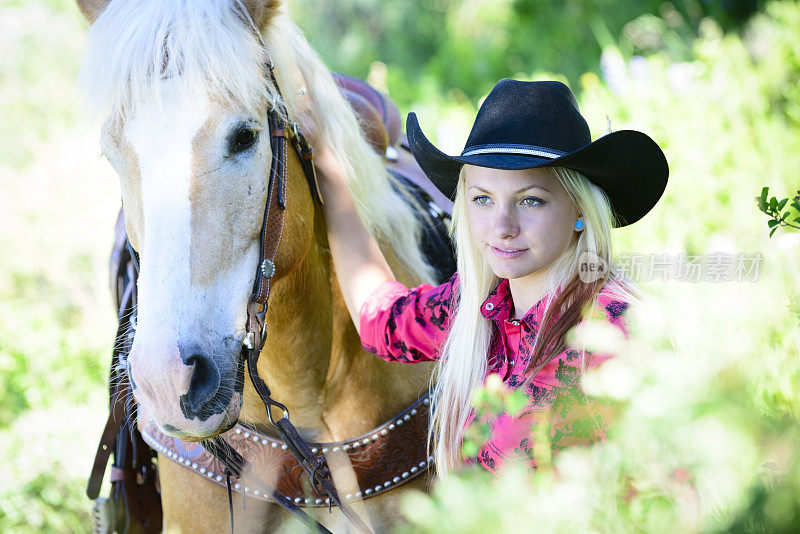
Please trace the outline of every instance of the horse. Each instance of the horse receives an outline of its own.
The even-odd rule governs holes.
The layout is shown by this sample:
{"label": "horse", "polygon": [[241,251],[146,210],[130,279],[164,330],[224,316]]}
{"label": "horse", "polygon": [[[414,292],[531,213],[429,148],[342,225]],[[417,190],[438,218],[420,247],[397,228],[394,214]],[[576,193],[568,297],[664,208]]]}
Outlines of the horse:
{"label": "horse", "polygon": [[[101,148],[120,178],[125,232],[139,259],[135,332],[125,365],[137,406],[139,429],[149,425],[186,445],[223,435],[241,421],[266,436],[275,435],[252,381],[244,375],[241,355],[247,332],[248,305],[260,259],[260,240],[272,160],[267,111],[281,109],[287,124],[306,133],[312,147],[326,144],[343,169],[363,220],[381,247],[398,280],[410,286],[435,281],[435,271],[420,250],[421,218],[414,213],[412,200],[364,138],[357,119],[331,75],[278,0],[197,0],[189,1],[76,0],[89,25],[90,46],[79,78],[93,113],[102,119]],[[431,367],[389,363],[364,353],[338,287],[329,252],[323,215],[299,163],[289,165],[285,185],[285,221],[271,275],[271,296],[265,320],[270,335],[258,359],[257,371],[286,407],[303,440],[338,443],[369,432],[394,417],[428,389]],[[229,504],[224,487],[186,467],[190,461],[157,448],[164,530],[218,532],[228,527]],[[404,491],[427,488],[427,477],[419,477],[398,488],[352,504],[374,531],[385,531],[402,521],[399,506]],[[292,519],[274,503],[243,495],[243,506],[232,506],[237,531],[276,529]],[[334,532],[349,528],[337,507],[317,514],[317,519]],[[334,472],[337,485],[347,485],[347,468]],[[274,71],[275,85],[264,73]]]}

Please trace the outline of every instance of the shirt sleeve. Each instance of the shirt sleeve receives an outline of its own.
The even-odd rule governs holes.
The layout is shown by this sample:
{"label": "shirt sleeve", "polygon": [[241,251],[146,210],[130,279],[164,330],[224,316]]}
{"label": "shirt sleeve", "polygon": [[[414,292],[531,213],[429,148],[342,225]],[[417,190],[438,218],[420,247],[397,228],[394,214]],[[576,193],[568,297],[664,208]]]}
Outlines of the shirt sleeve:
{"label": "shirt sleeve", "polygon": [[458,282],[457,273],[450,280],[437,287],[426,284],[410,289],[397,281],[387,281],[377,288],[364,303],[360,311],[360,336],[364,350],[374,353],[386,361],[396,362],[415,363],[434,360],[439,357],[439,348],[446,338]]}

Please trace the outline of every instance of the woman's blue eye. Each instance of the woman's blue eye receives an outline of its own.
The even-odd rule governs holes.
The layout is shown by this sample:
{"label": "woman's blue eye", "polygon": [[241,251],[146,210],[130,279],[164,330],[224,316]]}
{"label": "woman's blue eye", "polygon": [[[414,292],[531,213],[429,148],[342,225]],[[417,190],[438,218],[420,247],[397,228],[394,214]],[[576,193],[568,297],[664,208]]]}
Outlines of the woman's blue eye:
{"label": "woman's blue eye", "polygon": [[521,204],[525,206],[532,206],[530,207],[542,205],[545,203],[543,199],[533,196],[528,196],[521,199]]}
{"label": "woman's blue eye", "polygon": [[488,196],[484,195],[479,195],[475,197],[474,196],[473,201],[474,203],[481,206],[486,205],[490,203],[490,200]]}

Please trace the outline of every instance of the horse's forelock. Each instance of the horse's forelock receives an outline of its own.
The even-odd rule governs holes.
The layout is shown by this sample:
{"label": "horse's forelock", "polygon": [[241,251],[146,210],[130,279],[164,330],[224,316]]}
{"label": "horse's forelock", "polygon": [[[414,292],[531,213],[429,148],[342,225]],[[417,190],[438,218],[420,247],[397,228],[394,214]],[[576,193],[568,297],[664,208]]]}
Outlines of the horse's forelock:
{"label": "horse's forelock", "polygon": [[264,80],[263,72],[268,56],[263,46],[253,17],[267,20],[264,10],[276,3],[269,0],[254,11],[256,3],[237,0],[210,0],[183,2],[116,0],[108,5],[89,30],[90,47],[78,81],[86,93],[88,109],[97,116],[125,117],[138,103],[163,97],[161,79],[170,78],[181,82],[169,85],[191,98],[200,92],[229,99],[252,114],[275,104],[279,97]]}

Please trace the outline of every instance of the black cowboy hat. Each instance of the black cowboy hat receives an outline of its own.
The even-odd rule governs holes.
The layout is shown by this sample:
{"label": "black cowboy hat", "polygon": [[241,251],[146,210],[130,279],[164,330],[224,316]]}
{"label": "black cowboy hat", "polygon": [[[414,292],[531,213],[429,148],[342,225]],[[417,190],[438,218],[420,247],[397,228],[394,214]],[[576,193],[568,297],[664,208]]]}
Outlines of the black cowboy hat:
{"label": "black cowboy hat", "polygon": [[643,133],[631,130],[613,132],[592,142],[588,125],[580,113],[575,99],[569,88],[561,82],[551,81],[526,82],[504,79],[496,84],[481,106],[461,156],[450,156],[437,149],[422,132],[415,113],[409,114],[406,127],[410,149],[420,166],[436,186],[449,198],[454,197],[460,170],[463,164],[502,169],[523,169],[543,167],[561,167],[577,170],[606,192],[611,202],[619,227],[631,224],[642,218],[659,200],[667,185],[668,167],[664,154],[655,142]]}

